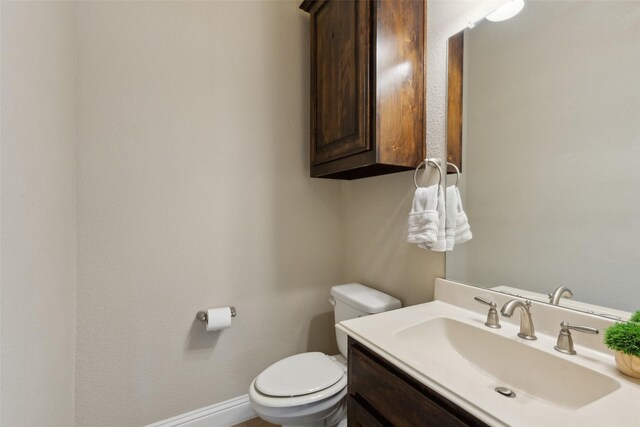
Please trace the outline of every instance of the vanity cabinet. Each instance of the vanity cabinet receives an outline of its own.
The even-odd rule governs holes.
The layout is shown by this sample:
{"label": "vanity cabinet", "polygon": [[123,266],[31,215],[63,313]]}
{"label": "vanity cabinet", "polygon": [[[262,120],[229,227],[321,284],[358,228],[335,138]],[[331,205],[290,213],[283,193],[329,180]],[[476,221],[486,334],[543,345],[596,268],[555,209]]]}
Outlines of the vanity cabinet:
{"label": "vanity cabinet", "polygon": [[475,426],[488,426],[486,424],[402,371],[384,360],[353,339],[349,337],[348,372],[348,427],[391,426],[403,427],[430,426],[444,427]]}
{"label": "vanity cabinet", "polygon": [[343,179],[355,179],[413,169],[424,158],[425,134],[425,81],[424,60],[426,0],[306,0],[299,7],[310,14],[311,73],[310,120],[310,173],[312,177]]}

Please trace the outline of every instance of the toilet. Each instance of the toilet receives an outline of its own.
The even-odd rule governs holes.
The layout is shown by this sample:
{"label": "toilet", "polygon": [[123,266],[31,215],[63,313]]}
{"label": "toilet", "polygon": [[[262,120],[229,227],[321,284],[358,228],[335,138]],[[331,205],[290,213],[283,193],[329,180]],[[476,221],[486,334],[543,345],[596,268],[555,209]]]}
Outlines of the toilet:
{"label": "toilet", "polygon": [[[336,330],[337,343],[341,354],[330,356],[317,352],[310,352],[293,355],[275,363],[259,374],[250,385],[249,395],[251,406],[260,418],[283,427],[325,427],[346,426],[347,362],[347,334]],[[399,300],[391,296],[361,284],[351,283],[332,287],[330,302],[334,307],[335,324],[345,320],[400,308],[401,304]]]}

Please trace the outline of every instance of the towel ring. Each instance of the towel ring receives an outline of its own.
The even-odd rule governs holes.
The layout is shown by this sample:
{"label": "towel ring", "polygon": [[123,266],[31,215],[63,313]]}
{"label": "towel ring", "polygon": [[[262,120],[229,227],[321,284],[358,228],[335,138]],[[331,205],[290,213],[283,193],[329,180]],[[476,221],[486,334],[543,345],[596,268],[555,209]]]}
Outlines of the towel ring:
{"label": "towel ring", "polygon": [[458,167],[453,163],[449,162],[447,162],[447,165],[451,166],[455,169],[456,175],[456,179],[455,186],[457,187],[459,182],[460,176],[460,171]]}
{"label": "towel ring", "polygon": [[439,178],[438,185],[441,185],[443,176],[442,169],[439,164],[441,160],[434,158],[429,158],[420,162],[416,168],[414,172],[414,184],[416,189],[420,187],[419,186],[417,182],[417,174],[420,167],[424,165],[426,170],[426,166],[431,164],[435,166],[438,170],[439,174]]}

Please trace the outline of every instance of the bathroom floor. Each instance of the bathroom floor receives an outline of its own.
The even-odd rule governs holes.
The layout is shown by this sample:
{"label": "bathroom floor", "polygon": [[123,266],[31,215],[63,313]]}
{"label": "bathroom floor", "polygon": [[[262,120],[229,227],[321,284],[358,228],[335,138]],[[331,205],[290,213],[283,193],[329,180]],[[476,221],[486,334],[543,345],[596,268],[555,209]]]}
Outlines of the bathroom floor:
{"label": "bathroom floor", "polygon": [[250,420],[249,420],[239,424],[237,424],[231,427],[278,427],[274,424],[272,424],[263,420],[259,418],[255,418]]}

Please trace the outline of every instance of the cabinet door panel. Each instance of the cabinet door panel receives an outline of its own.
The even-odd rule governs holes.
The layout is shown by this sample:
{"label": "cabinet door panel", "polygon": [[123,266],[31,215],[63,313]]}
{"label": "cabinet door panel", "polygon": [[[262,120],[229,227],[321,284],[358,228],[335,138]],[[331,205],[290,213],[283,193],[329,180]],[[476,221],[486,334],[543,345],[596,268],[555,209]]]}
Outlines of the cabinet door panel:
{"label": "cabinet door panel", "polygon": [[312,128],[311,149],[311,164],[320,164],[370,149],[369,134],[369,108],[368,101],[371,3],[367,1],[343,1],[327,0],[317,6],[311,21],[312,72],[311,121]]}
{"label": "cabinet door panel", "polygon": [[349,398],[360,405],[349,404],[349,422],[371,416],[379,424],[397,427],[414,427],[418,426],[431,427],[488,427],[486,424],[453,403],[417,381],[402,371],[377,356],[361,344],[349,337],[348,378],[349,382],[348,387]]}
{"label": "cabinet door panel", "polygon": [[391,425],[385,420],[380,420],[374,415],[370,413],[353,397],[349,396],[348,399],[348,410],[349,416],[348,423],[348,427],[387,427]]}
{"label": "cabinet door panel", "polygon": [[401,165],[416,165],[424,158],[425,130],[424,117],[424,33],[425,3],[418,1],[386,0],[376,2],[376,72],[376,130],[375,135],[381,163]]}
{"label": "cabinet door panel", "polygon": [[361,353],[353,350],[349,356],[349,380],[352,381],[349,393],[363,399],[385,416],[394,426],[403,427],[425,426],[454,427],[464,427],[465,424],[430,400],[418,393],[409,385]]}

